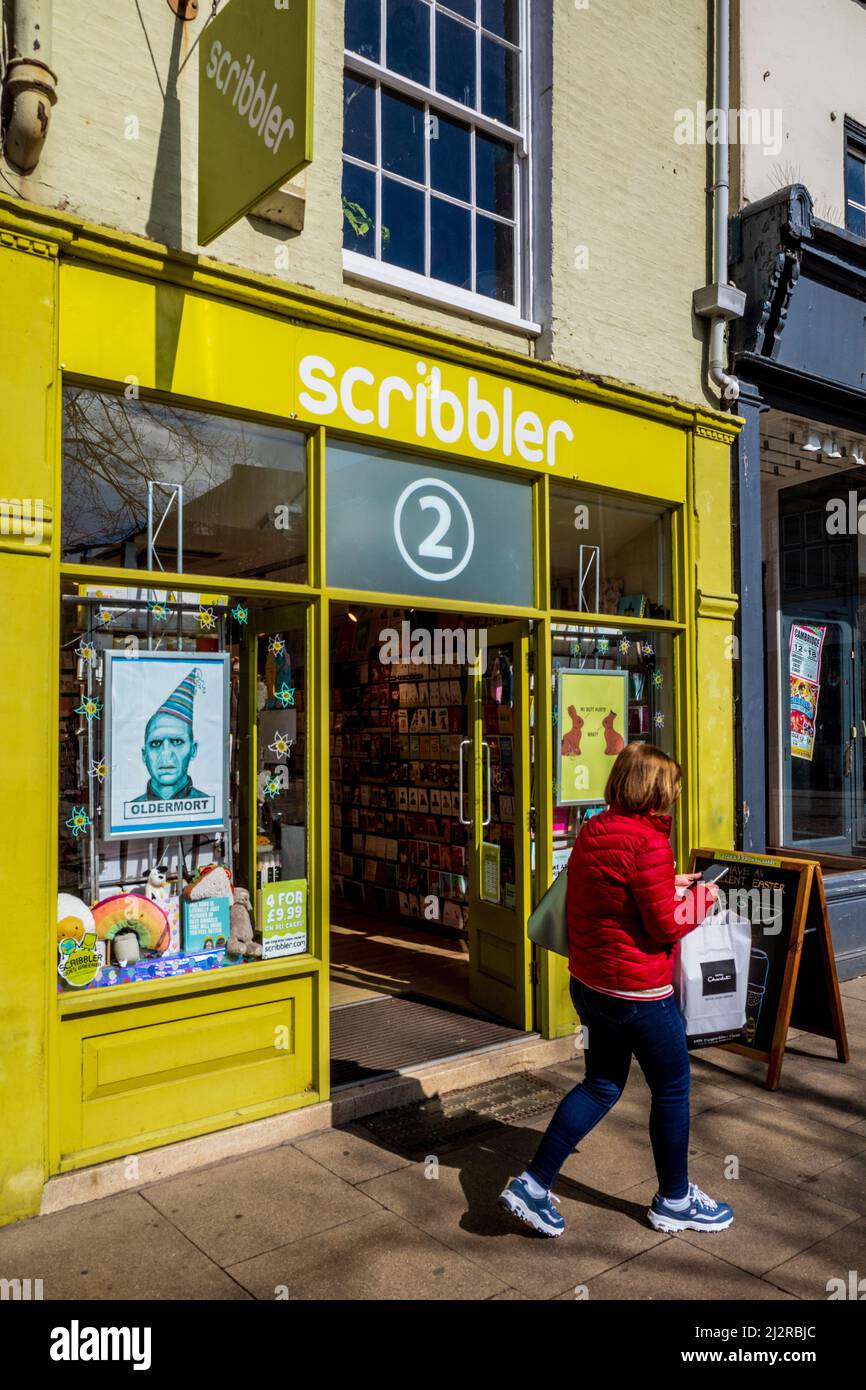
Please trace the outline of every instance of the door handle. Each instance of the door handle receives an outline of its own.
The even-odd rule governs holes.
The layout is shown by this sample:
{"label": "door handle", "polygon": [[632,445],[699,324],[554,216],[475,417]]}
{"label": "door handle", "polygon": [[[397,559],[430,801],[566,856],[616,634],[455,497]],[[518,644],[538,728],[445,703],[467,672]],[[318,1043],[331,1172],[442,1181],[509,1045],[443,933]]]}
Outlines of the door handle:
{"label": "door handle", "polygon": [[490,824],[492,817],[492,794],[491,753],[490,746],[486,741],[482,741],[482,751],[484,756],[486,753],[486,780],[487,802],[487,816],[481,821],[484,828]]}
{"label": "door handle", "polygon": [[464,798],[463,755],[463,750],[467,745],[471,745],[471,740],[467,738],[462,740],[459,747],[458,770],[459,806],[459,819],[461,824],[465,826],[469,826],[473,823],[471,818],[464,818],[463,812]]}
{"label": "door handle", "polygon": [[844,754],[844,777],[851,777],[853,759],[853,742],[849,741],[846,746]]}

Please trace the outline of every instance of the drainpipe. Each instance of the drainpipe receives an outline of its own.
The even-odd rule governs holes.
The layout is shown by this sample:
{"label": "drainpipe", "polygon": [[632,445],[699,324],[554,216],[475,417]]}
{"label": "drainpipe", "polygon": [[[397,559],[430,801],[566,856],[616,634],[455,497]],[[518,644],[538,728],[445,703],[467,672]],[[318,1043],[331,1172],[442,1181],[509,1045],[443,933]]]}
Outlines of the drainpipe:
{"label": "drainpipe", "polygon": [[713,240],[713,283],[694,293],[693,301],[695,313],[710,320],[709,349],[709,370],[712,381],[722,391],[724,401],[734,403],[741,392],[738,380],[726,372],[725,325],[728,320],[742,317],[745,309],[746,295],[728,284],[728,231],[730,180],[729,114],[730,108],[730,0],[715,0],[715,106],[726,114],[724,120],[716,121],[715,168],[713,190],[714,231]]}
{"label": "drainpipe", "polygon": [[10,48],[11,56],[6,68],[4,86],[5,137],[4,151],[7,162],[22,174],[30,174],[37,166],[48,131],[51,109],[57,100],[55,72],[50,68],[53,0],[11,0]]}

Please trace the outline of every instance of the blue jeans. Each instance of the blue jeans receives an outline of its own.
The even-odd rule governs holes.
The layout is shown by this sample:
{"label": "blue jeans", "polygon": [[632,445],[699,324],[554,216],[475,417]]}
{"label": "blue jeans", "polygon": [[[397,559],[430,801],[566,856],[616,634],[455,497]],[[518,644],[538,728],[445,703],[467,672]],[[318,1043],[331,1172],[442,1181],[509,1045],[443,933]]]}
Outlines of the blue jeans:
{"label": "blue jeans", "polygon": [[547,1189],[551,1186],[567,1157],[619,1099],[626,1084],[633,1054],[637,1059],[652,1093],[649,1129],[660,1196],[676,1200],[688,1194],[688,1162],[690,1067],[684,1025],[674,996],[648,1001],[622,1000],[591,989],[571,977],[571,998],[588,1035],[585,1053],[585,1079],[561,1100],[527,1172]]}

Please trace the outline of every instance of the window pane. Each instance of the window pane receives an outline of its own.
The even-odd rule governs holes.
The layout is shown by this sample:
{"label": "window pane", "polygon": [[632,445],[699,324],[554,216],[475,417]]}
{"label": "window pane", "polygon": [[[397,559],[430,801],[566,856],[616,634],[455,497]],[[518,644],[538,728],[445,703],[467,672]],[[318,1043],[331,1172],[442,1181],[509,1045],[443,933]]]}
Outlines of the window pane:
{"label": "window pane", "polygon": [[637,617],[671,618],[669,514],[662,506],[609,498],[601,494],[552,483],[550,495],[551,591],[553,607],[578,611],[591,611]]}
{"label": "window pane", "polygon": [[424,85],[430,85],[430,6],[421,0],[387,0],[386,64],[390,69]]}
{"label": "window pane", "polygon": [[860,236],[866,236],[866,215],[863,210],[855,207],[850,204],[847,207],[846,226],[849,231],[854,234]]}
{"label": "window pane", "polygon": [[860,204],[866,204],[866,180],[864,176],[866,169],[863,158],[860,154],[849,149],[846,153],[845,176],[845,190],[847,199]]}
{"label": "window pane", "polygon": [[431,201],[431,277],[471,291],[471,214],[468,210],[434,197]]}
{"label": "window pane", "polygon": [[483,27],[515,44],[519,42],[518,13],[518,5],[517,0],[482,0],[482,23]]}
{"label": "window pane", "polygon": [[[653,743],[672,756],[676,756],[674,640],[667,634],[606,626],[598,629],[586,625],[554,623],[551,629],[553,670],[559,686],[561,672],[579,672],[587,678],[576,683],[565,677],[572,690],[562,691],[578,698],[564,710],[565,726],[553,725],[553,745],[559,755],[555,765],[553,829],[554,839],[554,869],[564,868],[575,839],[586,819],[604,808],[604,773],[585,756],[602,736],[609,748],[604,760],[612,762],[619,732],[627,742]],[[594,673],[626,674],[627,730],[620,730],[618,717],[599,730],[594,720],[581,713],[580,696],[583,691],[592,702]],[[672,837],[676,854],[676,817]],[[583,776],[576,777],[583,763]],[[558,699],[553,708],[558,716]]]}
{"label": "window pane", "polygon": [[518,96],[519,86],[517,54],[496,41],[482,37],[482,93],[481,110],[487,115],[513,127],[518,125]]}
{"label": "window pane", "polygon": [[[306,574],[306,452],[303,436],[292,431],[139,399],[70,387],[63,393],[63,474],[62,539],[64,560],[139,569],[159,569],[250,578],[302,581]],[[147,551],[149,482],[151,486],[153,527],[158,533],[149,565]],[[182,513],[182,567],[178,563],[178,512]]]}
{"label": "window pane", "polygon": [[374,164],[376,160],[376,94],[374,85],[347,74],[344,78],[344,132],[343,145],[344,153]]}
{"label": "window pane", "polygon": [[[147,983],[305,951],[307,880],[305,741],[305,609],[279,600],[211,595],[168,591],[135,587],[140,580],[100,598],[95,585],[65,582],[60,604],[59,887],[64,895],[58,959],[58,990]],[[184,882],[199,873],[198,893]],[[254,730],[258,732],[255,762],[250,752]],[[199,618],[203,611],[212,618],[206,630]]]}
{"label": "window pane", "polygon": [[430,138],[430,153],[431,185],[435,190],[471,202],[471,140],[469,128],[457,122],[433,115],[431,119]]}
{"label": "window pane", "polygon": [[386,262],[420,274],[425,274],[424,229],[424,212],[425,196],[421,191],[387,178],[383,178],[382,195],[382,259]]}
{"label": "window pane", "polygon": [[424,108],[419,104],[382,89],[381,98],[382,126],[382,165],[385,170],[424,184]]}
{"label": "window pane", "polygon": [[514,230],[512,226],[500,223],[479,215],[476,219],[476,289],[478,293],[505,303],[514,303]]}
{"label": "window pane", "polygon": [[510,219],[514,218],[514,162],[513,147],[509,144],[479,133],[476,136],[476,202],[480,207]]}
{"label": "window pane", "polygon": [[443,0],[444,6],[455,13],[459,14],[468,19],[476,21],[476,0]]}
{"label": "window pane", "polygon": [[345,48],[375,61],[380,60],[380,32],[381,0],[346,0],[345,19]]}
{"label": "window pane", "polygon": [[467,106],[474,107],[476,103],[476,30],[440,12],[437,16],[437,61],[436,86],[438,91]]}
{"label": "window pane", "polygon": [[376,177],[374,173],[344,161],[342,186],[343,232],[343,245],[345,249],[372,257],[376,257]]}

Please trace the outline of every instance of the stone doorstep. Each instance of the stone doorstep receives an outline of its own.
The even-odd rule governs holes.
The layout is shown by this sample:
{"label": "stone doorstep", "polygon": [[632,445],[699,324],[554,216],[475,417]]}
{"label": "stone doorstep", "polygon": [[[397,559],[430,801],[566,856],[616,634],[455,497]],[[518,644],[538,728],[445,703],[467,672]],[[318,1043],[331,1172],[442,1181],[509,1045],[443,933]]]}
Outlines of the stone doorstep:
{"label": "stone doorstep", "polygon": [[43,1190],[40,1217],[121,1192],[129,1192],[194,1169],[284,1144],[320,1131],[346,1125],[365,1116],[468,1087],[523,1070],[539,1070],[574,1057],[574,1036],[547,1041],[532,1033],[527,1038],[491,1046],[444,1060],[408,1067],[383,1079],[337,1089],[330,1100],[190,1139],[145,1150],[136,1155],[139,1175],[132,1180],[127,1176],[129,1157],[116,1159],[49,1178]]}

